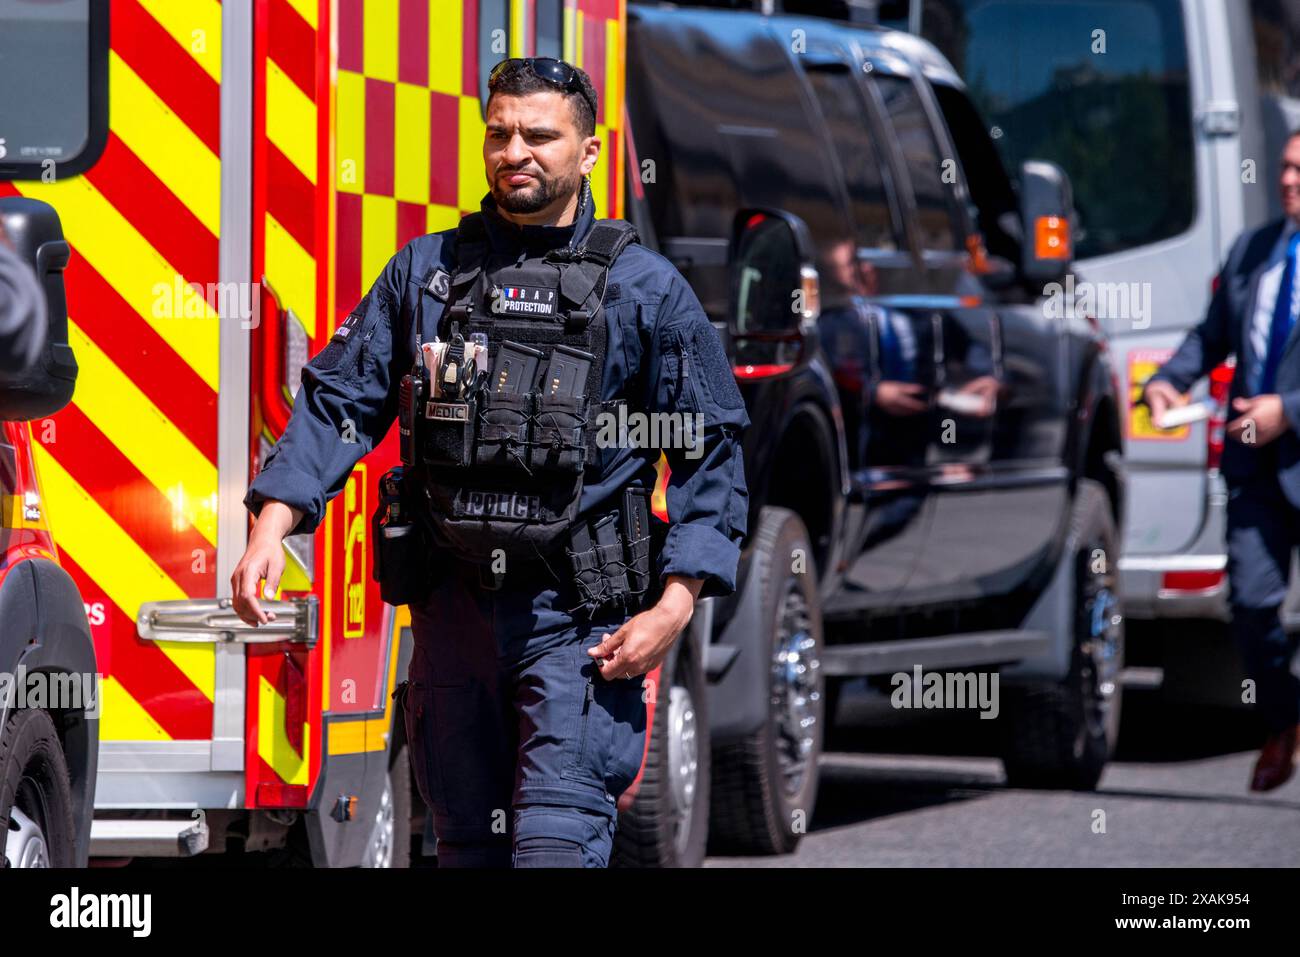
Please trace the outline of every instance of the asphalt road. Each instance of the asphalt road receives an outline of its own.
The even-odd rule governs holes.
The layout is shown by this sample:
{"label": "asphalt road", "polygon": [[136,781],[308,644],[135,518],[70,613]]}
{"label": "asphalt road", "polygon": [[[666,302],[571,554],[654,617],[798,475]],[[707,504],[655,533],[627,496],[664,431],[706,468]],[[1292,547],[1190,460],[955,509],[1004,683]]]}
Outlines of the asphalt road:
{"label": "asphalt road", "polygon": [[[1143,867],[1300,866],[1300,775],[1268,795],[1253,794],[1246,788],[1260,738],[1252,715],[1244,711],[1166,704],[1157,690],[1125,690],[1120,744],[1095,793],[1008,789],[996,753],[993,722],[938,713],[894,712],[882,698],[846,686],[821,765],[821,787],[809,831],[792,855],[762,858],[710,857],[705,866],[788,867],[914,867],[918,866]],[[1095,833],[1096,810],[1104,811],[1105,833]]]}

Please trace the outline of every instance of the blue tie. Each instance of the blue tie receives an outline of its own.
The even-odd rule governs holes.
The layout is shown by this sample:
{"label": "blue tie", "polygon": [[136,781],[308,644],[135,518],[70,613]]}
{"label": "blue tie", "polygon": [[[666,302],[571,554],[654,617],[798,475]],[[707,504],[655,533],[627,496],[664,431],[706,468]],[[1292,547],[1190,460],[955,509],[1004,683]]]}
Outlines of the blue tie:
{"label": "blue tie", "polygon": [[1274,393],[1276,373],[1293,323],[1292,305],[1297,249],[1300,245],[1300,230],[1291,236],[1287,247],[1286,262],[1274,307],[1267,352],[1257,395]]}

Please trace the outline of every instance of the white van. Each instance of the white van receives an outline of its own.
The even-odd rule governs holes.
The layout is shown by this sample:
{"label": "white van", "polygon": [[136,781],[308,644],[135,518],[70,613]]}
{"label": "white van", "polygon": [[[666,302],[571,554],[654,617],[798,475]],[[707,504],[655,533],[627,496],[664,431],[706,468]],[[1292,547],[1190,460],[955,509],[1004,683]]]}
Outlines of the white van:
{"label": "white van", "polygon": [[[1009,169],[1031,155],[1061,164],[1072,180],[1080,229],[1076,237],[1076,285],[1092,297],[1092,312],[1106,327],[1129,398],[1203,317],[1215,275],[1236,235],[1281,215],[1278,195],[1279,157],[1287,132],[1300,127],[1300,0],[888,0],[878,8],[882,24],[917,31],[938,46],[962,76],[992,130]],[[1155,430],[1144,407],[1126,410],[1124,425],[1129,498],[1120,564],[1125,611],[1131,623],[1146,618],[1172,643],[1201,633],[1222,645],[1223,628],[1200,627],[1188,619],[1226,620],[1225,489],[1216,467],[1223,440],[1222,416],[1167,432]],[[1195,395],[1226,395],[1230,372],[1221,368]]]}

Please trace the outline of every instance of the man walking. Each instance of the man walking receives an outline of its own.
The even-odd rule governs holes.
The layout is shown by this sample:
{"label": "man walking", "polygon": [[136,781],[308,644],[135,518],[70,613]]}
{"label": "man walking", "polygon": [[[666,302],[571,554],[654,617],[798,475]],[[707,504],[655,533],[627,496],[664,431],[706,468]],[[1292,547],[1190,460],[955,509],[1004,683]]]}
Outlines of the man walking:
{"label": "man walking", "polygon": [[[399,417],[405,471],[381,482],[381,495],[397,503],[382,518],[381,575],[395,602],[410,602],[414,645],[404,703],[414,774],[433,817],[440,866],[606,866],[616,820],[615,801],[637,775],[646,745],[643,676],[665,660],[700,596],[733,591],[748,505],[738,436],[749,422],[722,345],[688,284],[665,259],[639,246],[627,223],[596,221],[587,179],[599,156],[596,94],[586,74],[561,60],[530,58],[503,61],[491,74],[483,155],[490,192],[457,229],[419,237],[398,252],[325,349],[307,364],[291,420],[245,498],[258,518],[232,582],[236,610],[249,623],[270,619],[257,603],[259,581],[273,594],[283,568],[282,538],[314,529],[353,467]],[[597,429],[610,421],[667,412],[699,424],[688,443],[665,449],[671,470],[667,499],[670,527],[653,536],[647,504],[659,449],[598,441]]]}
{"label": "man walking", "polygon": [[1237,238],[1221,271],[1204,321],[1186,337],[1179,349],[1147,383],[1143,392],[1157,426],[1168,409],[1186,402],[1184,392],[1233,353],[1238,359],[1230,391],[1231,419],[1220,469],[1228,486],[1227,535],[1232,630],[1247,671],[1256,686],[1256,701],[1268,735],[1252,775],[1251,790],[1268,791],[1286,782],[1293,772],[1300,711],[1300,682],[1289,669],[1297,641],[1285,633],[1278,612],[1286,594],[1292,553],[1300,538],[1300,354],[1297,350],[1296,317],[1300,302],[1296,252],[1300,245],[1300,130],[1290,135],[1283,153],[1280,186],[1284,217]]}

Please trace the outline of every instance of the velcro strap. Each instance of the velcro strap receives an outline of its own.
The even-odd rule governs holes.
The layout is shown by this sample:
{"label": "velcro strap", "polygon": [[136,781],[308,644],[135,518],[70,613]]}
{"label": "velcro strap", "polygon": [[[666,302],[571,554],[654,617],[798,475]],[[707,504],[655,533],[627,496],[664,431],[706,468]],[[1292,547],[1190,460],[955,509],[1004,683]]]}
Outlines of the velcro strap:
{"label": "velcro strap", "polygon": [[594,223],[583,243],[579,253],[582,259],[593,261],[603,266],[609,266],[629,243],[638,239],[635,227],[623,220],[602,220]]}
{"label": "velcro strap", "polygon": [[582,305],[599,282],[607,267],[597,262],[584,261],[565,264],[560,267],[561,271],[560,292],[571,304]]}

